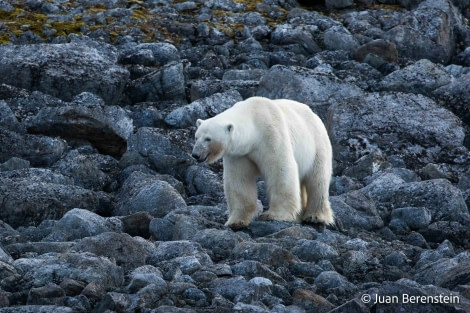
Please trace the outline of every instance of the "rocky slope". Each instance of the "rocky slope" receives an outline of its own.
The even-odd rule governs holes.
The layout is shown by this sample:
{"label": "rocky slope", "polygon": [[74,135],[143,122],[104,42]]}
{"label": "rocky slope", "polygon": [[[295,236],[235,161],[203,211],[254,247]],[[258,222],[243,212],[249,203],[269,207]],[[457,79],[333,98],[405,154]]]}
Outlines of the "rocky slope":
{"label": "rocky slope", "polygon": [[[469,0],[329,0],[313,2],[288,0],[243,1],[239,0],[182,1],[160,0],[26,0],[0,0],[0,245],[0,312],[350,312],[429,312],[470,312],[470,134],[470,53]],[[309,105],[327,123],[334,148],[334,176],[331,183],[331,201],[338,225],[324,231],[296,223],[254,221],[247,230],[235,232],[223,226],[227,216],[219,163],[213,166],[197,164],[191,157],[195,119],[214,116],[240,100],[254,95],[298,100]],[[260,209],[267,206],[263,181],[259,181]]]}

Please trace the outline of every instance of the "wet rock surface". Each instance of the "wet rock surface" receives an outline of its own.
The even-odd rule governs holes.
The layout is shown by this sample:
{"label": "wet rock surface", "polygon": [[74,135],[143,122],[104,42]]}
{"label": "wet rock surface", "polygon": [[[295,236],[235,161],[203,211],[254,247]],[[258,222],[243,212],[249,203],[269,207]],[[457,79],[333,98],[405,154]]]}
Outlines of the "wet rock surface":
{"label": "wet rock surface", "polygon": [[[470,81],[470,1],[435,0],[393,1],[353,0],[317,2],[268,0],[158,1],[0,1],[0,312],[143,312],[147,313],[258,312],[385,312],[470,312],[470,152],[470,95],[468,88]],[[222,177],[222,162],[210,166],[197,163],[191,156],[196,120],[213,117],[238,101],[255,95],[273,98],[287,98],[304,102],[326,122],[334,149],[334,173],[331,183],[330,199],[337,224],[325,229],[288,222],[253,221],[247,229],[235,231],[224,226],[227,216]],[[269,207],[263,181],[259,181],[260,209]]]}

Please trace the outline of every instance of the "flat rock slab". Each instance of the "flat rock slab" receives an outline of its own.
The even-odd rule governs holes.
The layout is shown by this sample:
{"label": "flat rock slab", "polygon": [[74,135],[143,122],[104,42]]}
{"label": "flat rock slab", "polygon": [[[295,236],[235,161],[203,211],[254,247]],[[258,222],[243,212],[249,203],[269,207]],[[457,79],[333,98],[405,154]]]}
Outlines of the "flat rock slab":
{"label": "flat rock slab", "polygon": [[117,56],[113,58],[111,53],[105,54],[93,47],[76,43],[61,44],[0,45],[0,83],[4,83],[32,91],[37,90],[50,94],[68,102],[76,95],[85,91],[92,92],[102,97],[107,104],[116,104],[129,77],[129,72],[125,69],[116,65]]}

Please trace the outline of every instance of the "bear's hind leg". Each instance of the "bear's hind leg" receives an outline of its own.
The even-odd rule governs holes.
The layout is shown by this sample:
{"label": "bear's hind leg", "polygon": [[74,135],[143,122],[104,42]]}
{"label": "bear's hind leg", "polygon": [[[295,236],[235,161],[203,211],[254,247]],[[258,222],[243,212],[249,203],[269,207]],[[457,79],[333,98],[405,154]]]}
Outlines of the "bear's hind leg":
{"label": "bear's hind leg", "polygon": [[257,206],[257,190],[256,179],[259,175],[259,171],[255,164],[245,157],[224,157],[224,190],[227,201],[229,212],[229,216],[225,225],[230,227],[233,229],[240,229],[248,226],[256,212]]}
{"label": "bear's hind leg", "polygon": [[308,177],[305,180],[305,185],[307,193],[307,204],[302,215],[302,221],[306,223],[317,224],[330,225],[334,223],[334,217],[329,200],[329,185],[331,174],[325,173],[310,173]]}

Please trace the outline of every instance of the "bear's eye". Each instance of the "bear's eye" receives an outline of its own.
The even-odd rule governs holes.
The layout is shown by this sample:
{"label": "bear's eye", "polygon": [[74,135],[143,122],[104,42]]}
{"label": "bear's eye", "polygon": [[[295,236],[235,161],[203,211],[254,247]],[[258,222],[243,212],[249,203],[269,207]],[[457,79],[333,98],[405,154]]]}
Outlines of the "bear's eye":
{"label": "bear's eye", "polygon": [[211,140],[211,138],[207,137],[205,139],[206,142],[210,142]]}

